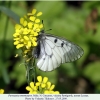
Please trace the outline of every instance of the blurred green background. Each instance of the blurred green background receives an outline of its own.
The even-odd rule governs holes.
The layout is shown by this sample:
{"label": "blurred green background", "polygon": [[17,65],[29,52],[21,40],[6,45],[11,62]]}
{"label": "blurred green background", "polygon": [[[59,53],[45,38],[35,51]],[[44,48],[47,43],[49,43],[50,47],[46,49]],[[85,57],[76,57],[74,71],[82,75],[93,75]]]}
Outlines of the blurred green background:
{"label": "blurred green background", "polygon": [[14,57],[16,53],[20,53],[20,50],[17,50],[13,44],[13,39],[14,27],[16,23],[19,23],[19,18],[23,16],[28,12],[30,12],[34,8],[38,10],[43,12],[43,14],[41,18],[44,22],[45,30],[52,29],[52,30],[48,32],[58,36],[63,37],[77,44],[81,47],[82,47],[84,51],[84,55],[77,61],[70,63],[63,64],[58,68],[55,70],[51,72],[45,72],[39,71],[37,68],[37,74],[43,76],[47,76],[52,83],[56,85],[55,90],[61,91],[59,92],[62,93],[100,93],[100,40],[100,2],[98,1],[67,1],[0,1],[0,88],[3,88],[5,91],[5,93],[29,93],[24,89],[27,85],[26,78],[26,72],[22,57],[14,58],[16,57]]}

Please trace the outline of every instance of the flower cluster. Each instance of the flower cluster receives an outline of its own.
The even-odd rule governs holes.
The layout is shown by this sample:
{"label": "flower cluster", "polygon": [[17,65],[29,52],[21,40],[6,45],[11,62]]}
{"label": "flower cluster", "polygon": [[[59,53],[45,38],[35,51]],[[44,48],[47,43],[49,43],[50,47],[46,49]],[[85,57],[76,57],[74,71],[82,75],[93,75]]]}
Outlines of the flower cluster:
{"label": "flower cluster", "polygon": [[37,78],[38,82],[34,83],[35,82],[30,82],[30,86],[28,86],[27,85],[26,90],[29,91],[29,94],[59,94],[59,91],[53,91],[53,90],[55,86],[56,85],[51,85],[51,82],[48,82],[48,78],[46,77],[45,76],[42,80],[42,76],[38,76]]}
{"label": "flower cluster", "polygon": [[24,48],[24,53],[26,53],[31,49],[29,48],[37,46],[37,38],[38,34],[43,26],[43,24],[40,24],[40,19],[37,17],[42,15],[42,12],[40,12],[36,13],[36,9],[34,9],[33,8],[32,13],[29,13],[25,16],[21,18],[20,19],[20,24],[16,24],[15,27],[15,33],[13,34],[14,40],[14,46],[15,44],[17,49],[21,48],[23,50]]}
{"label": "flower cluster", "polygon": [[3,94],[4,92],[4,90],[2,89],[0,89],[0,94]]}

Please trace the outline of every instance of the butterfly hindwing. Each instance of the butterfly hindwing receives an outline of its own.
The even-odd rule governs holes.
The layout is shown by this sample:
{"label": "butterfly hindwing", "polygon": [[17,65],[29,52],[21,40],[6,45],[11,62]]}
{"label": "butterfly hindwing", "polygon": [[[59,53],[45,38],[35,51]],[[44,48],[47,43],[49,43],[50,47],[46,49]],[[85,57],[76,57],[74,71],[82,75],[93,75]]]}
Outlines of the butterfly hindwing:
{"label": "butterfly hindwing", "polygon": [[83,50],[77,45],[67,40],[54,36],[46,34],[47,35],[42,36],[40,40],[39,39],[40,50],[40,54],[38,58],[37,66],[40,70],[45,71],[51,71],[55,69],[61,65],[61,63],[71,62],[76,60],[80,58],[83,54]]}

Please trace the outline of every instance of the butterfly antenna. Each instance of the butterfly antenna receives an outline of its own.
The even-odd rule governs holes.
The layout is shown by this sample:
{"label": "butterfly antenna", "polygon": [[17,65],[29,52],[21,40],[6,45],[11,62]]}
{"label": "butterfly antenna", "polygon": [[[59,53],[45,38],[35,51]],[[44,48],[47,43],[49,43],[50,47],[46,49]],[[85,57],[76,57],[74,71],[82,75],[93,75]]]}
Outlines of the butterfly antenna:
{"label": "butterfly antenna", "polygon": [[51,29],[47,29],[49,30],[45,30],[48,31],[53,30]]}
{"label": "butterfly antenna", "polygon": [[44,30],[45,30],[44,24],[42,19],[42,22]]}
{"label": "butterfly antenna", "polygon": [[[42,19],[42,22],[44,29],[45,30],[44,24]],[[49,29],[47,30],[45,31],[49,31],[53,29]]]}

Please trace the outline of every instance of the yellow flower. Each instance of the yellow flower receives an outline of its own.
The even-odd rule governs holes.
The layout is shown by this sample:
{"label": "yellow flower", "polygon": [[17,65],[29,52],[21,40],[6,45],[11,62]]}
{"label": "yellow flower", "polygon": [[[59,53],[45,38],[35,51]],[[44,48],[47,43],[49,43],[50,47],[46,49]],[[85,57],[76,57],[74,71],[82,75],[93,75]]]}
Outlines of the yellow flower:
{"label": "yellow flower", "polygon": [[44,94],[60,94],[59,91],[52,91],[46,90],[45,89]]}
{"label": "yellow flower", "polygon": [[42,76],[38,76],[37,79],[39,83],[40,83],[42,88],[45,88],[46,87],[46,83],[48,80],[47,76],[46,78],[45,76],[42,81]]}
{"label": "yellow flower", "polygon": [[4,89],[0,89],[0,94],[4,94]]}
{"label": "yellow flower", "polygon": [[28,50],[35,47],[36,45],[37,47],[37,38],[38,34],[41,30],[42,27],[43,29],[43,24],[39,23],[41,22],[39,18],[38,17],[42,15],[42,12],[38,12],[38,14],[36,9],[34,9],[33,8],[32,13],[29,13],[23,17],[20,18],[20,24],[16,24],[15,27],[15,33],[13,34],[14,40],[14,46],[15,44],[17,49],[18,49],[22,48],[21,49],[25,51],[25,50],[29,49]]}
{"label": "yellow flower", "polygon": [[38,12],[36,16],[41,16],[42,14],[42,12],[39,12],[39,14]]}
{"label": "yellow flower", "polygon": [[42,76],[37,76],[38,83],[37,81],[35,84],[32,82],[31,81],[30,86],[27,86],[26,89],[27,91],[28,89],[29,93],[34,94],[36,93],[41,94],[59,94],[59,91],[53,91],[53,90],[55,86],[56,85],[51,85],[51,82],[48,82],[48,78],[46,77],[42,78]]}
{"label": "yellow flower", "polygon": [[34,86],[34,82],[30,82],[30,86],[27,86],[26,89],[28,92],[29,90],[29,94],[37,94],[37,91],[38,87],[36,86]]}
{"label": "yellow flower", "polygon": [[33,16],[36,12],[36,9],[33,9],[32,12]]}
{"label": "yellow flower", "polygon": [[55,85],[51,85],[51,82],[47,82],[46,88],[45,89],[44,94],[60,94],[59,91],[53,91],[53,90],[55,87]]}

